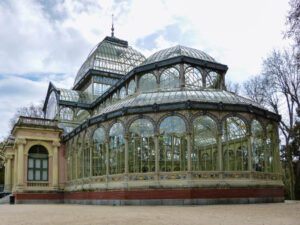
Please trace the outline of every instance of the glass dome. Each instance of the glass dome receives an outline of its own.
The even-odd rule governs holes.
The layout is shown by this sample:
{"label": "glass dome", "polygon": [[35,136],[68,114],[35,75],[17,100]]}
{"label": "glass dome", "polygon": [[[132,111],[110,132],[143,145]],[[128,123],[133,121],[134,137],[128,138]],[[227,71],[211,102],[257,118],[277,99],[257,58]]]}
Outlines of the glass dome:
{"label": "glass dome", "polygon": [[91,52],[79,70],[75,79],[74,86],[78,83],[83,76],[91,69],[98,70],[115,73],[122,75],[124,75],[134,68],[142,63],[146,58],[139,52],[130,47],[127,42],[113,37],[106,37],[103,41],[98,44]]}
{"label": "glass dome", "polygon": [[187,47],[179,45],[173,47],[171,47],[157,52],[152,55],[146,59],[143,63],[143,65],[149,64],[168,59],[173,58],[179,56],[185,56],[203,60],[206,61],[212,62],[216,62],[215,59],[210,56],[204,52],[197,49]]}

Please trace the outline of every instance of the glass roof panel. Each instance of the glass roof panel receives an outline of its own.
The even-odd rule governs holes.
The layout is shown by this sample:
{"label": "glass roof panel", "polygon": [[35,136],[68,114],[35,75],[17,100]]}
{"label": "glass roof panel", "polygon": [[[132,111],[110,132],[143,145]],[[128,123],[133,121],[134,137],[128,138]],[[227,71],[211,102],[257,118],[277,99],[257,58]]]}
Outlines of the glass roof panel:
{"label": "glass roof panel", "polygon": [[128,45],[120,44],[112,38],[108,39],[106,38],[96,46],[96,47],[90,54],[79,70],[75,80],[74,85],[76,85],[80,79],[84,76],[89,69],[101,70],[101,71],[117,73],[118,74],[124,75],[134,68],[142,63],[146,59],[143,55]]}
{"label": "glass roof panel", "polygon": [[225,104],[241,104],[252,105],[261,108],[263,107],[255,102],[245,98],[223,90],[213,90],[186,90],[180,91],[176,90],[168,91],[152,92],[135,94],[130,96],[125,97],[125,98],[114,103],[115,104],[108,105],[99,112],[99,114],[111,112],[122,108],[123,107],[128,107],[143,106],[157,104],[164,104],[174,102],[185,102],[189,100],[191,101],[204,102],[208,102],[217,103],[222,102]]}
{"label": "glass roof panel", "polygon": [[89,93],[85,92],[78,91],[67,89],[59,88],[61,89],[58,89],[60,93],[59,98],[59,99],[63,101],[67,101],[81,103],[92,103],[96,96],[93,95]]}
{"label": "glass roof panel", "polygon": [[210,56],[204,52],[199,50],[183,46],[179,45],[159,51],[155,53],[146,59],[142,64],[142,65],[149,64],[160,61],[172,58],[179,56],[186,56],[194,58],[211,62],[216,62],[215,59]]}

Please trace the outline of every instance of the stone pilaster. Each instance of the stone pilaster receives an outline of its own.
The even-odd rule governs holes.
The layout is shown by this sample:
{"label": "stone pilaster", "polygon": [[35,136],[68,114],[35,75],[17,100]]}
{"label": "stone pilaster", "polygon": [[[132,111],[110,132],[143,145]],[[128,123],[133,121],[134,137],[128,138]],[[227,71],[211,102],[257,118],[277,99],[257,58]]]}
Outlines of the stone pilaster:
{"label": "stone pilaster", "polygon": [[59,178],[59,172],[58,168],[59,164],[58,157],[58,148],[60,145],[60,143],[56,141],[55,140],[52,144],[53,150],[53,156],[52,165],[53,163],[52,172],[52,176],[53,174],[52,180],[52,184],[54,189],[56,189],[58,188]]}
{"label": "stone pilaster", "polygon": [[6,157],[5,174],[5,191],[11,192],[12,190],[12,179],[11,174],[12,176],[12,168],[11,164],[12,156],[8,156]]}
{"label": "stone pilaster", "polygon": [[18,138],[16,141],[17,147],[18,156],[18,160],[17,165],[18,163],[17,176],[17,188],[16,186],[17,191],[21,191],[23,189],[24,185],[24,146],[26,143],[26,141],[27,140]]}

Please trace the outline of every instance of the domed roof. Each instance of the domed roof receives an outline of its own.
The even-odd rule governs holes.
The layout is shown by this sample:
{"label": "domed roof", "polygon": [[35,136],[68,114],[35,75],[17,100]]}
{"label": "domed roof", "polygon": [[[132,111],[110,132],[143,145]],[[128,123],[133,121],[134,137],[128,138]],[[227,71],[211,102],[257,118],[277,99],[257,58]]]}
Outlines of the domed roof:
{"label": "domed roof", "polygon": [[210,56],[204,52],[200,50],[183,46],[179,45],[172,47],[156,52],[145,60],[142,64],[142,65],[149,64],[168,59],[173,58],[179,56],[185,56],[211,62],[216,62],[215,59]]}
{"label": "domed roof", "polygon": [[124,75],[134,68],[142,63],[146,58],[139,52],[133,49],[132,47],[128,46],[128,42],[114,37],[106,37],[103,41],[98,44],[91,52],[79,70],[76,77],[74,83],[74,87],[78,83],[85,74],[91,69],[114,73]]}

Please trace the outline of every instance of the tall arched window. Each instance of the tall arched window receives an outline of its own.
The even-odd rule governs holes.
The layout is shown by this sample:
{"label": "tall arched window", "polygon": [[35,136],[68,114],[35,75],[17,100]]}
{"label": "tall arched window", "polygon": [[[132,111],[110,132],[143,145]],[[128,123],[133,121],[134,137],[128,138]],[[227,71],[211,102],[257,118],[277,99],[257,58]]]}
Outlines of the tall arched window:
{"label": "tall arched window", "polygon": [[63,120],[73,120],[73,110],[71,108],[65,107],[67,108],[62,108],[60,111],[60,118]]}
{"label": "tall arched window", "polygon": [[154,128],[152,123],[147,119],[136,119],[131,125],[129,129],[130,134],[129,147],[129,173],[141,173],[146,172],[155,171],[155,160],[154,135]]}
{"label": "tall arched window", "polygon": [[173,171],[185,171],[187,168],[187,157],[186,130],[186,126],[184,121],[181,117],[177,116],[169,116],[162,121],[160,125],[160,156],[159,163],[160,171],[166,172]]}
{"label": "tall arched window", "polygon": [[153,91],[157,89],[157,84],[156,77],[152,74],[149,73],[144,75],[139,79],[139,88],[140,92],[144,92]]}
{"label": "tall arched window", "polygon": [[84,143],[83,148],[83,152],[84,168],[84,177],[88,177],[92,174],[90,172],[91,170],[91,152],[90,143],[89,141],[91,137],[89,130],[88,130],[85,135],[83,142]]}
{"label": "tall arched window", "polygon": [[248,164],[247,140],[246,132],[247,133],[246,125],[243,120],[238,117],[229,117],[222,123],[223,129],[222,142],[223,152],[223,160],[224,170],[230,171],[234,170],[243,171],[247,170]]}
{"label": "tall arched window", "polygon": [[49,98],[46,109],[46,118],[49,119],[54,119],[56,116],[58,112],[58,105],[55,91],[52,91],[49,97]]}
{"label": "tall arched window", "polygon": [[263,128],[260,122],[256,120],[253,120],[251,124],[251,131],[253,139],[252,144],[252,154],[253,170],[256,171],[264,171],[265,162],[264,155],[264,133]]}
{"label": "tall arched window", "polygon": [[193,147],[191,159],[192,161],[192,170],[196,171],[200,171],[202,170],[206,171],[211,170],[216,170],[217,158],[217,125],[215,121],[211,117],[207,116],[200,116],[195,119],[193,123]]}
{"label": "tall arched window", "polygon": [[109,148],[109,170],[110,174],[113,174],[124,173],[124,129],[121,123],[119,122],[114,124],[111,128],[109,132],[110,143]]}
{"label": "tall arched window", "polygon": [[165,70],[164,70],[160,77],[160,89],[168,89],[179,88],[180,86],[179,72],[176,68],[172,67],[173,68],[169,68]]}
{"label": "tall arched window", "polygon": [[135,93],[136,89],[136,84],[134,80],[131,80],[128,85],[128,95],[131,95]]}
{"label": "tall arched window", "polygon": [[92,171],[92,175],[95,176],[105,175],[106,173],[106,156],[105,137],[105,130],[102,128],[97,128],[94,133],[93,138],[93,151],[92,155],[93,161]]}
{"label": "tall arched window", "polygon": [[126,91],[125,87],[122,87],[120,90],[119,95],[121,100],[122,99],[126,97]]}
{"label": "tall arched window", "polygon": [[86,110],[82,110],[84,109],[80,110],[79,110],[76,115],[76,119],[79,121],[83,121],[90,117],[90,115],[88,111]]}
{"label": "tall arched window", "polygon": [[268,172],[274,172],[274,164],[275,160],[274,156],[275,140],[275,130],[273,125],[271,124],[269,124],[266,129],[266,141],[265,158],[265,171]]}
{"label": "tall arched window", "polygon": [[28,153],[28,178],[27,176],[28,181],[48,181],[48,152],[46,148],[44,146],[40,145],[35,145],[30,148],[30,149]]}
{"label": "tall arched window", "polygon": [[119,99],[117,93],[114,93],[112,96],[112,103],[114,103],[118,101]]}
{"label": "tall arched window", "polygon": [[194,87],[199,88],[203,87],[203,80],[202,75],[199,70],[193,67],[188,67],[185,71],[185,86],[188,87]]}

